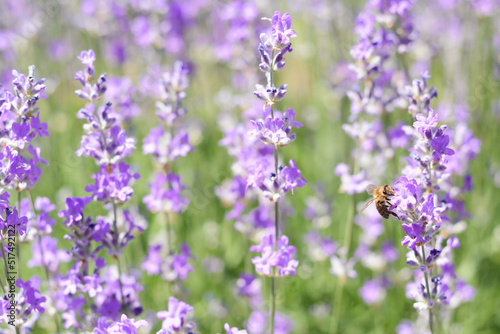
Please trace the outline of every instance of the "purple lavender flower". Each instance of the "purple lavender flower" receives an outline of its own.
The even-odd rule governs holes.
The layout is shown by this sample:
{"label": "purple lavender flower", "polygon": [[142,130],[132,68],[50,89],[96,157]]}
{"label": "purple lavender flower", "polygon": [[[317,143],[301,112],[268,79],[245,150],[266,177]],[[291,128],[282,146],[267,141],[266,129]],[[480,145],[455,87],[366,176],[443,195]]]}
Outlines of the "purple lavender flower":
{"label": "purple lavender flower", "polygon": [[157,127],[152,129],[149,135],[144,139],[143,146],[143,154],[153,154],[161,165],[167,165],[174,161],[177,157],[185,156],[194,149],[189,144],[188,133],[182,130],[173,138],[169,132],[166,132],[162,126]]}
{"label": "purple lavender flower", "polygon": [[439,161],[442,157],[444,155],[450,156],[455,154],[455,152],[451,149],[447,147],[449,143],[449,136],[445,135],[440,137],[435,137],[431,142],[431,147],[435,150],[432,155],[433,159],[434,163],[435,162]]}
{"label": "purple lavender flower", "polygon": [[[144,197],[143,201],[147,206],[149,211],[158,212],[164,211],[181,212],[188,204],[188,200],[182,197],[181,196],[181,190],[186,187],[180,182],[180,176],[170,173],[167,175],[161,174],[157,174],[154,182],[150,184],[151,190],[151,194]],[[168,191],[165,186],[165,185],[168,185]]]}
{"label": "purple lavender flower", "polygon": [[253,309],[261,305],[263,301],[261,294],[261,280],[258,278],[250,274],[243,273],[238,279],[236,285],[237,293],[242,296],[248,298],[249,304]]}
{"label": "purple lavender flower", "polygon": [[341,177],[341,190],[346,192],[347,194],[351,195],[355,193],[361,193],[365,192],[366,188],[371,182],[367,180],[366,172],[364,170],[356,174],[351,175],[349,171],[349,167],[343,163],[339,163],[335,169],[335,174]]}
{"label": "purple lavender flower", "polygon": [[146,271],[148,275],[157,275],[160,273],[161,267],[163,260],[160,254],[160,253],[162,246],[160,245],[156,245],[154,246],[150,246],[148,247],[148,251],[144,261],[143,260],[142,265],[141,264],[142,269]]}
{"label": "purple lavender flower", "polygon": [[414,117],[418,120],[413,123],[413,127],[423,136],[425,132],[437,126],[438,122],[438,118],[437,116],[432,109],[429,109],[428,116],[426,116],[423,114],[418,114]]}
{"label": "purple lavender flower", "polygon": [[104,330],[98,328],[94,329],[94,334],[117,334],[121,333],[138,334],[138,330],[140,327],[144,327],[148,326],[147,321],[143,320],[136,320],[128,317],[123,313],[120,320],[112,323]]}
{"label": "purple lavender flower", "polygon": [[14,208],[13,211],[7,210],[6,215],[5,223],[7,226],[12,225],[16,231],[19,231],[19,235],[22,236],[26,233],[27,229],[27,225],[28,219],[26,216],[20,217],[19,216],[17,208]]}
{"label": "purple lavender flower", "polygon": [[169,297],[168,310],[158,312],[157,316],[162,322],[162,330],[157,333],[179,333],[194,334],[193,330],[195,326],[193,322],[188,322],[188,313],[194,311],[193,307],[182,301],[180,301],[173,297]]}
{"label": "purple lavender flower", "polygon": [[340,282],[345,283],[348,278],[353,278],[357,277],[357,273],[354,269],[355,263],[356,265],[356,260],[353,258],[346,260],[345,248],[341,248],[335,255],[330,258],[331,267],[330,269],[330,273],[335,276],[339,277]]}
{"label": "purple lavender flower", "polygon": [[227,322],[224,326],[224,330],[225,330],[227,334],[248,334],[247,330],[240,330],[236,327],[230,327],[230,326]]}
{"label": "purple lavender flower", "polygon": [[291,159],[289,163],[290,167],[286,166],[281,170],[281,175],[284,181],[284,185],[283,188],[286,193],[290,188],[293,194],[296,187],[303,187],[307,182],[301,174],[301,172],[298,168],[293,159]]}
{"label": "purple lavender flower", "polygon": [[418,196],[420,191],[418,186],[416,180],[407,178],[403,176],[399,180],[395,182],[394,187],[395,194],[392,199],[393,206],[401,209],[401,212],[405,211],[413,211],[416,205]]}
{"label": "purple lavender flower", "polygon": [[[258,310],[254,310],[250,315],[246,325],[247,328],[250,333],[261,334],[268,333],[266,329],[269,325],[269,317],[263,312]],[[293,321],[280,312],[276,312],[275,316],[274,325],[274,329],[275,333],[284,334],[288,334],[292,332],[293,326]]]}
{"label": "purple lavender flower", "polygon": [[70,254],[66,251],[57,248],[57,239],[53,238],[48,235],[45,235],[41,237],[39,242],[34,242],[32,246],[32,258],[27,262],[28,267],[42,266],[48,269],[48,271],[52,273],[56,273],[59,268],[60,262],[66,262],[70,261]]}
{"label": "purple lavender flower", "polygon": [[286,93],[287,85],[281,85],[281,86],[277,88],[273,86],[274,87],[265,87],[261,85],[257,84],[256,86],[256,90],[254,91],[254,95],[265,102],[265,106],[269,106],[274,104],[277,102],[281,101],[284,97]]}
{"label": "purple lavender flower", "polygon": [[364,302],[368,305],[379,304],[385,299],[386,291],[386,286],[388,282],[382,278],[377,280],[370,280],[366,281],[359,291],[360,296],[362,297]]}
{"label": "purple lavender flower", "polygon": [[45,313],[45,307],[41,305],[47,301],[46,297],[42,296],[38,289],[38,285],[35,285],[36,280],[29,281],[31,280],[24,281],[18,278],[14,284],[20,289],[16,294],[18,297],[16,305],[15,304],[16,325],[20,324],[24,324],[28,322],[28,318],[35,314],[35,321],[38,317],[37,313]]}
{"label": "purple lavender flower", "polygon": [[288,145],[295,140],[295,134],[290,134],[291,127],[286,126],[285,121],[281,118],[274,118],[270,116],[265,119],[265,122],[260,122],[252,121],[254,128],[252,135],[257,136],[263,143],[268,144],[272,144],[281,147]]}
{"label": "purple lavender flower", "polygon": [[5,111],[9,111],[20,116],[24,116],[31,117],[39,114],[39,109],[36,104],[40,98],[46,98],[47,96],[43,93],[46,87],[44,84],[45,79],[38,80],[37,82],[34,76],[35,66],[29,66],[29,75],[27,76],[14,70],[12,72],[14,79],[12,82],[15,88],[15,96],[8,105],[4,103],[3,108]]}
{"label": "purple lavender flower", "polygon": [[271,22],[271,37],[263,33],[260,37],[262,44],[269,50],[280,50],[290,45],[290,38],[293,38],[297,36],[296,32],[291,29],[291,16],[286,12],[282,17],[280,12],[276,11],[271,19],[267,18],[262,19]]}
{"label": "purple lavender flower", "polygon": [[405,86],[405,94],[409,100],[409,105],[408,110],[410,114],[414,115],[422,112],[429,109],[430,102],[433,98],[437,98],[437,90],[433,87],[427,87],[427,81],[430,77],[428,71],[421,72],[421,79],[414,79],[411,86]]}
{"label": "purple lavender flower", "polygon": [[135,179],[139,179],[140,175],[137,173],[131,174],[129,170],[130,168],[126,163],[120,162],[118,166],[113,165],[103,166],[100,167],[100,173],[96,173],[92,176],[95,180],[95,185],[89,185],[84,189],[88,192],[92,193],[91,197],[96,201],[104,203],[113,202],[121,204],[128,202],[133,195],[133,189],[129,184]]}
{"label": "purple lavender flower", "polygon": [[250,252],[261,252],[263,255],[252,258],[252,263],[256,266],[256,270],[259,274],[267,276],[272,276],[272,269],[275,267],[279,274],[283,277],[290,275],[295,275],[295,269],[298,265],[298,261],[292,258],[293,254],[297,251],[294,246],[289,246],[287,237],[283,235],[278,239],[277,250],[273,250],[274,246],[274,235],[269,235],[264,237],[259,245],[250,247]]}
{"label": "purple lavender flower", "polygon": [[408,245],[408,248],[412,249],[425,243],[425,241],[421,235],[422,231],[423,233],[423,228],[418,224],[413,223],[411,224],[402,224],[403,229],[407,235],[403,239],[401,244],[404,245]]}

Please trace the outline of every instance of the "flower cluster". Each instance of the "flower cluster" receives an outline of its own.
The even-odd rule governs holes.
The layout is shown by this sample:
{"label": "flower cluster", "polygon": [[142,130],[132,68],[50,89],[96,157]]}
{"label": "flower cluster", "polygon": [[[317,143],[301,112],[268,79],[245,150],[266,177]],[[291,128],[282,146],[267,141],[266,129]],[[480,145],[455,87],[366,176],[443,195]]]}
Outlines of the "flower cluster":
{"label": "flower cluster", "polygon": [[414,3],[414,0],[396,1],[384,1],[370,0],[366,6],[365,11],[358,15],[356,22],[355,32],[360,38],[359,42],[351,48],[351,54],[356,61],[356,65],[351,68],[358,74],[358,78],[371,77],[373,73],[377,72],[381,73],[385,62],[389,58],[396,53],[405,53],[418,34],[414,29],[413,22],[410,11]]}
{"label": "flower cluster", "polygon": [[[351,195],[351,207],[352,217],[348,215],[344,245],[330,258],[332,275],[338,276],[341,286],[350,278],[358,277],[354,264],[359,263],[373,271],[372,279],[365,281],[359,293],[366,305],[381,304],[386,295],[386,291],[391,285],[391,277],[387,273],[395,263],[398,253],[391,241],[382,239],[387,237],[382,219],[375,209],[366,210],[364,214],[355,215],[356,200],[355,195],[363,193],[370,184],[386,184],[390,161],[395,158],[397,150],[406,148],[409,142],[407,129],[401,121],[395,125],[390,122],[391,114],[398,116],[401,110],[407,109],[408,101],[404,88],[409,76],[405,61],[405,55],[410,49],[418,33],[414,28],[411,11],[415,1],[381,1],[369,0],[363,11],[356,18],[354,32],[359,38],[357,43],[351,48],[350,53],[355,61],[347,67],[357,76],[357,83],[346,93],[351,103],[348,122],[341,127],[349,137],[353,139],[356,145],[351,152],[351,165],[341,161],[333,171],[341,179],[340,191]],[[362,228],[357,247],[352,258],[350,252],[352,223]]]}
{"label": "flower cluster", "polygon": [[169,297],[168,309],[157,313],[157,317],[162,321],[162,325],[161,330],[156,333],[159,334],[180,333],[189,334],[194,334],[193,330],[195,327],[194,323],[189,321],[188,317],[188,313],[194,311],[193,307],[188,304],[173,297]]}
{"label": "flower cluster", "polygon": [[47,124],[40,121],[39,109],[37,105],[38,100],[47,96],[43,93],[45,89],[45,79],[36,80],[34,76],[35,66],[30,66],[28,76],[14,70],[12,73],[14,77],[12,84],[14,88],[12,92],[0,86],[0,119],[2,130],[0,134],[0,140],[2,148],[0,152],[0,169],[1,185],[3,189],[13,189],[19,191],[32,189],[42,173],[39,164],[48,164],[40,155],[40,149],[30,144],[37,137],[49,136],[47,129]]}
{"label": "flower cluster", "polygon": [[[88,102],[77,114],[78,118],[86,120],[80,149],[75,153],[93,158],[100,169],[93,175],[94,183],[84,188],[91,196],[79,198],[67,197],[65,210],[61,210],[58,214],[69,231],[65,238],[74,244],[70,253],[74,263],[66,275],[58,277],[58,284],[63,288],[56,293],[57,302],[56,307],[62,313],[63,327],[84,330],[88,330],[97,326],[96,331],[107,329],[108,332],[117,332],[124,328],[138,328],[144,324],[122,316],[119,322],[118,317],[124,313],[139,314],[143,311],[136,292],[143,289],[137,282],[139,276],[133,273],[127,274],[122,272],[119,256],[133,238],[135,231],[142,231],[144,226],[139,226],[129,212],[118,208],[130,201],[133,195],[132,182],[139,178],[139,174],[131,172],[129,165],[123,161],[135,147],[135,140],[127,136],[126,132],[119,125],[109,102],[98,106],[97,101],[103,98],[107,88],[106,75],[102,75],[94,83],[95,73],[94,62],[96,58],[93,50],[82,51],[78,58],[84,66],[84,70],[76,73],[75,79],[82,83],[82,88],[74,92],[78,97]],[[85,207],[92,201],[102,203],[109,212],[107,217],[99,216],[95,218],[84,214]],[[116,266],[108,266],[105,258],[101,257],[103,249],[116,260]]]}
{"label": "flower cluster", "polygon": [[41,295],[39,291],[39,281],[24,281],[21,279],[17,279],[15,285],[20,291],[16,293],[17,297],[13,315],[12,311],[12,305],[8,299],[0,304],[1,309],[0,312],[0,323],[3,321],[9,324],[13,324],[15,319],[17,326],[29,328],[32,327],[38,318],[40,313],[45,313],[45,307],[41,304],[46,302],[47,298]]}
{"label": "flower cluster", "polygon": [[[273,118],[272,116],[267,116],[264,121],[253,121],[251,122],[254,127],[254,131],[250,134],[256,136],[265,144],[270,144],[282,147],[288,145],[295,140],[295,134],[291,134],[292,127],[298,128],[303,127],[301,123],[294,121],[295,115],[295,111],[291,109],[287,109],[282,117]],[[270,113],[267,109],[265,113]],[[266,108],[270,110],[270,106]]]}
{"label": "flower cluster", "polygon": [[[45,79],[37,80],[34,75],[35,66],[30,66],[28,76],[13,69],[12,91],[0,85],[0,213],[0,238],[2,250],[2,256],[5,265],[21,261],[19,248],[21,242],[28,242],[36,240],[40,246],[41,237],[50,238],[47,234],[51,233],[54,222],[49,218],[47,212],[54,210],[47,206],[46,211],[37,216],[31,211],[29,198],[22,199],[23,192],[31,197],[31,191],[40,180],[42,172],[39,164],[48,164],[41,156],[41,149],[36,144],[36,137],[48,137],[47,124],[40,121],[40,110],[37,104],[39,100],[48,97],[44,94],[45,88]],[[9,269],[5,267],[5,277],[1,281],[10,285],[2,304],[1,320],[22,330],[32,327],[37,320],[40,313],[44,313],[48,298],[40,293],[42,289],[40,282],[37,277],[25,281],[7,276]],[[49,263],[42,257],[37,264],[33,261],[32,265],[41,265],[48,271]],[[10,203],[11,192],[17,192],[17,204]],[[20,290],[15,296],[15,305],[11,295],[16,285]],[[32,247],[36,249],[37,243],[33,242]],[[63,256],[60,261],[65,261]],[[42,200],[37,197],[36,201]]]}
{"label": "flower cluster", "polygon": [[282,235],[279,239],[276,247],[274,243],[274,235],[270,235],[263,238],[261,243],[258,245],[250,247],[250,252],[259,252],[263,255],[252,258],[252,262],[256,268],[257,273],[267,276],[271,276],[275,272],[284,277],[288,275],[295,275],[298,264],[297,260],[293,259],[293,256],[296,251],[295,247],[289,245],[288,237]]}
{"label": "flower cluster", "polygon": [[[278,148],[289,145],[295,139],[295,135],[290,133],[293,128],[299,128],[303,125],[295,120],[295,111],[289,108],[282,114],[273,110],[273,105],[284,97],[286,93],[286,84],[276,89],[273,82],[273,73],[281,70],[285,67],[284,54],[292,51],[290,38],[296,37],[295,31],[291,29],[291,16],[286,12],[282,17],[280,12],[276,11],[271,19],[267,19],[271,24],[271,34],[262,33],[260,37],[261,43],[258,48],[261,60],[260,69],[266,74],[267,82],[265,90],[262,85],[257,85],[257,90],[253,93],[264,102],[262,119],[251,121],[253,128],[248,134],[266,145],[271,144],[274,148],[274,172],[269,170],[269,151],[264,151],[264,158],[254,161],[253,169],[247,176],[247,187],[258,187],[262,192],[263,196],[276,204],[275,210],[279,210],[278,203],[284,192],[294,191],[296,187],[302,187],[307,183],[292,158],[287,166],[278,165]],[[253,246],[250,251],[259,251],[263,253],[263,258],[256,257],[252,260],[260,274],[270,275],[270,266],[279,266],[283,269],[281,273],[294,275],[298,262],[292,261],[289,270],[290,250],[287,237],[275,235],[272,243],[272,235],[266,235],[259,246]],[[279,222],[275,221],[275,230],[279,234]],[[271,251],[274,246],[275,252]]]}
{"label": "flower cluster", "polygon": [[156,245],[148,247],[148,252],[142,265],[142,269],[146,271],[148,275],[160,275],[165,281],[172,282],[179,280],[185,280],[190,272],[194,270],[193,266],[188,262],[192,257],[192,256],[187,245],[183,243],[180,247],[181,251],[179,254],[172,254],[162,255],[162,245]]}
{"label": "flower cluster", "polygon": [[[185,92],[189,84],[189,70],[186,63],[177,60],[174,64],[171,72],[165,72],[157,83],[157,90],[159,98],[156,104],[156,114],[160,120],[160,125],[152,129],[143,142],[143,154],[152,154],[159,169],[154,178],[154,182],[150,183],[151,193],[142,198],[149,211],[164,213],[167,220],[166,224],[171,225],[175,214],[184,212],[189,202],[180,192],[186,187],[182,184],[180,175],[171,172],[173,162],[180,157],[185,157],[193,148],[189,143],[189,136],[180,122],[186,111],[182,106],[182,101],[186,96]],[[167,226],[168,255],[165,260],[160,257],[161,245],[154,246],[146,257],[143,268],[148,267],[148,272],[161,275],[167,281],[185,280],[189,272],[193,271],[193,267],[187,262],[191,257],[188,246],[182,243],[180,254],[174,254],[172,242],[173,238],[171,226]]]}
{"label": "flower cluster", "polygon": [[[406,134],[401,134],[401,126],[389,127],[384,119],[385,115],[407,107],[408,101],[404,87],[408,78],[408,69],[400,66],[396,58],[403,58],[411,45],[417,34],[413,27],[413,21],[410,13],[414,1],[389,2],[369,1],[363,12],[359,14],[356,20],[355,32],[359,37],[358,43],[351,48],[351,54],[356,63],[350,65],[350,69],[357,73],[358,85],[346,93],[351,102],[351,113],[348,124],[343,125],[344,132],[356,141],[357,146],[351,154],[358,167],[351,171],[342,164],[338,166],[335,173],[342,178],[341,189],[350,193],[362,193],[367,185],[371,183],[378,184],[383,180],[387,166],[387,161],[393,157],[395,148],[402,147],[400,137],[405,138]],[[425,82],[417,88],[426,90]],[[415,100],[421,96],[415,92]]]}
{"label": "flower cluster", "polygon": [[[262,295],[261,288],[262,282],[260,278],[250,274],[242,273],[236,283],[235,295],[238,300],[242,299],[249,304],[251,311],[249,318],[244,324],[248,331],[251,333],[263,334],[268,332],[270,318],[264,307],[264,299]],[[274,329],[276,333],[289,333],[293,326],[293,321],[282,313],[276,311],[274,323]],[[248,332],[245,330],[238,331],[233,327],[232,329],[227,323],[224,327],[227,333],[234,334],[232,333],[243,334]]]}
{"label": "flower cluster", "polygon": [[[458,213],[458,220],[463,218],[463,208],[461,202],[453,198],[454,174],[463,179],[463,168],[449,168],[449,163],[458,153],[450,146],[454,145],[455,133],[447,131],[448,127],[444,125],[438,126],[438,115],[428,106],[429,100],[438,94],[433,92],[427,100],[421,96],[415,98],[415,94],[422,94],[425,90],[426,80],[429,76],[425,71],[421,81],[414,81],[414,86],[421,87],[408,97],[410,101],[409,110],[412,114],[416,111],[421,111],[415,117],[412,134],[413,144],[409,151],[411,156],[407,160],[408,164],[402,170],[403,175],[394,185],[394,193],[391,210],[395,210],[403,223],[402,228],[406,234],[400,243],[410,250],[407,254],[407,264],[415,269],[414,280],[407,285],[407,297],[416,301],[414,307],[419,311],[428,310],[427,319],[432,332],[433,319],[438,312],[443,318],[448,309],[456,307],[461,303],[472,300],[475,291],[456,275],[453,262],[452,251],[461,245],[455,235],[458,231],[454,223],[454,212]],[[474,157],[469,152],[478,150],[468,145],[463,148],[456,146],[462,153]],[[418,100],[425,100],[418,103],[411,103]]]}
{"label": "flower cluster", "polygon": [[417,114],[414,126],[416,138],[411,157],[410,164],[403,169],[404,176],[399,179],[394,185],[395,196],[392,198],[393,208],[397,208],[398,217],[404,222],[403,228],[407,234],[402,243],[412,249],[422,245],[431,240],[441,227],[442,221],[442,213],[448,209],[447,203],[439,203],[438,198],[433,192],[439,191],[440,185],[448,179],[450,175],[446,172],[447,157],[456,153],[448,147],[449,141],[449,136],[445,134],[446,126],[437,127],[438,117],[430,108],[428,115]]}

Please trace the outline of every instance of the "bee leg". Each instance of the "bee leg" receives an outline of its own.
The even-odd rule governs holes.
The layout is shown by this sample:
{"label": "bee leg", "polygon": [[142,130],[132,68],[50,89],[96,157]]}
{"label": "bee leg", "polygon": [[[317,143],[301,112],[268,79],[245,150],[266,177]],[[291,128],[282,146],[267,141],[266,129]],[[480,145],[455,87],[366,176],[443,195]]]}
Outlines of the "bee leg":
{"label": "bee leg", "polygon": [[391,211],[387,211],[390,212],[388,213],[394,216],[399,220],[400,220],[399,216],[395,213]]}

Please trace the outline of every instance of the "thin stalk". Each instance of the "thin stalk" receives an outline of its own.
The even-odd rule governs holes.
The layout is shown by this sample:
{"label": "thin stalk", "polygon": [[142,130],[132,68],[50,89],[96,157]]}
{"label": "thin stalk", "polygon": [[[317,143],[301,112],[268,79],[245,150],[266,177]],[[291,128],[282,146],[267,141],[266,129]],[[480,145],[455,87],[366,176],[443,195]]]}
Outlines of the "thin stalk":
{"label": "thin stalk", "polygon": [[[272,88],[273,82],[274,63],[274,50],[272,50],[271,55],[271,67],[270,71],[269,82],[270,88]],[[272,116],[274,119],[273,109],[271,105],[271,110]]]}
{"label": "thin stalk", "polygon": [[[272,271],[271,284],[271,299],[270,322],[270,334],[274,334],[274,322],[276,306],[275,276],[275,270],[274,267]],[[275,203],[275,239],[274,250],[277,250],[278,241],[279,237],[279,204],[277,200]],[[271,89],[273,85],[274,59],[274,49],[271,54],[271,67],[269,79],[268,83]],[[279,146],[275,145],[274,153],[275,173],[276,180],[280,179],[279,178],[278,171],[278,147]],[[274,120],[274,114],[273,105],[271,105],[271,115]]]}
{"label": "thin stalk", "polygon": [[165,214],[166,225],[167,235],[168,250],[168,254],[171,255],[174,253],[172,245],[172,228],[170,222],[169,216],[169,212],[166,211]]}
{"label": "thin stalk", "polygon": [[339,306],[341,305],[343,292],[344,282],[339,279],[336,290],[333,304],[332,309],[332,319],[330,325],[330,333],[337,333],[340,316],[340,311],[339,313],[340,308]]}
{"label": "thin stalk", "polygon": [[[51,282],[49,273],[47,265],[46,266],[44,251],[42,244],[42,239],[40,234],[38,234],[38,241],[40,245],[40,252],[43,266],[46,277],[49,290],[50,295],[51,293]],[[55,321],[57,332],[59,334],[61,333],[59,322],[58,313],[56,313],[55,316]],[[35,211],[35,205],[33,197],[30,191],[28,193],[32,205],[33,211],[34,213]]]}
{"label": "thin stalk", "polygon": [[[51,282],[48,269],[46,264],[45,261],[45,257],[43,248],[42,243],[42,239],[40,235],[38,235],[38,240],[40,247],[40,251],[44,270],[46,277],[49,290],[50,292],[51,290]],[[56,312],[55,317],[55,322],[57,330],[57,333],[61,333],[59,323],[58,315]]]}
{"label": "thin stalk", "polygon": [[351,243],[352,236],[352,232],[354,216],[356,196],[352,195],[349,203],[347,219],[346,220],[346,228],[344,238],[344,245],[346,260],[349,256],[349,252]]}
{"label": "thin stalk", "polygon": [[[432,297],[430,292],[430,288],[427,270],[427,268],[424,272],[425,278],[426,288],[429,300],[432,301]],[[429,308],[429,327],[431,334],[434,334],[433,325],[433,315],[432,308]],[[425,261],[425,252],[424,245],[421,246],[423,260]]]}
{"label": "thin stalk", "polygon": [[[330,333],[335,333],[338,331],[338,327],[340,318],[340,314],[343,290],[346,280],[345,278],[339,277],[339,279],[336,290],[332,310],[332,319],[330,325]],[[354,214],[355,202],[355,195],[352,195],[349,203],[348,212],[346,223],[346,228],[344,238],[344,247],[346,259],[347,259],[349,255],[349,251],[352,237],[352,230]]]}
{"label": "thin stalk", "polygon": [[272,275],[273,275],[271,278],[271,302],[270,321],[270,334],[273,334],[274,332],[274,322],[276,305],[275,290],[275,281],[274,270],[273,268]]}
{"label": "thin stalk", "polygon": [[399,60],[399,64],[403,70],[405,74],[407,81],[410,82],[411,80],[411,79],[408,67],[404,54],[399,54],[398,52],[397,57],[398,62]]}
{"label": "thin stalk", "polygon": [[4,267],[4,272],[7,286],[8,284],[8,269],[7,260],[4,248],[3,241],[3,237],[2,240],[0,242],[0,251],[2,256]]}
{"label": "thin stalk", "polygon": [[0,275],[0,286],[5,296],[6,292],[5,287],[6,285],[4,283],[2,278],[1,277]]}
{"label": "thin stalk", "polygon": [[[37,233],[39,245],[40,245],[40,252],[43,266],[47,281],[49,284],[49,288],[50,286],[50,278],[49,273],[45,260],[44,250],[42,246],[42,240],[41,235]],[[33,211],[34,213],[35,211],[35,206],[33,198],[34,197],[30,194],[32,193],[28,193],[32,205]]]}
{"label": "thin stalk", "polygon": [[[20,238],[19,229],[16,228],[16,233],[15,231],[16,237],[16,254],[18,266],[17,271],[18,269],[18,276],[20,279],[21,274],[20,265],[21,261],[20,254]],[[18,216],[20,219],[21,215],[21,191],[18,191]]]}
{"label": "thin stalk", "polygon": [[[121,302],[123,311],[125,311],[125,302],[124,298],[123,287],[121,279],[122,275],[121,265],[118,257],[114,256],[117,262],[117,264],[119,275],[118,279],[121,297]],[[119,238],[119,234],[117,226],[117,207],[115,202],[113,200],[113,216],[114,214],[113,222],[115,234],[117,238],[118,240]]]}
{"label": "thin stalk", "polygon": [[[8,283],[8,270],[6,257],[5,252],[3,245],[3,237],[2,240],[0,243],[0,249],[4,264],[5,273],[6,283]],[[19,329],[16,325],[16,334],[20,334],[20,327]]]}

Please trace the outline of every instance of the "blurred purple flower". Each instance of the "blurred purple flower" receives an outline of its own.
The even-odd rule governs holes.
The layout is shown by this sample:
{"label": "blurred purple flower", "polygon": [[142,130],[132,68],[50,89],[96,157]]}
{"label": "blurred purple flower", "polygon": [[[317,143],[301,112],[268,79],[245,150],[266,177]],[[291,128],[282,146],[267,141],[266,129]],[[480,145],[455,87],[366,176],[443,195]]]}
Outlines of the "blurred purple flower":
{"label": "blurred purple flower", "polygon": [[171,333],[177,333],[194,334],[193,330],[195,326],[194,327],[194,323],[188,321],[187,317],[189,312],[194,311],[193,307],[182,301],[180,301],[173,297],[169,297],[168,310],[158,312],[157,316],[162,322],[162,330],[165,332],[159,331],[158,333],[166,334]]}

